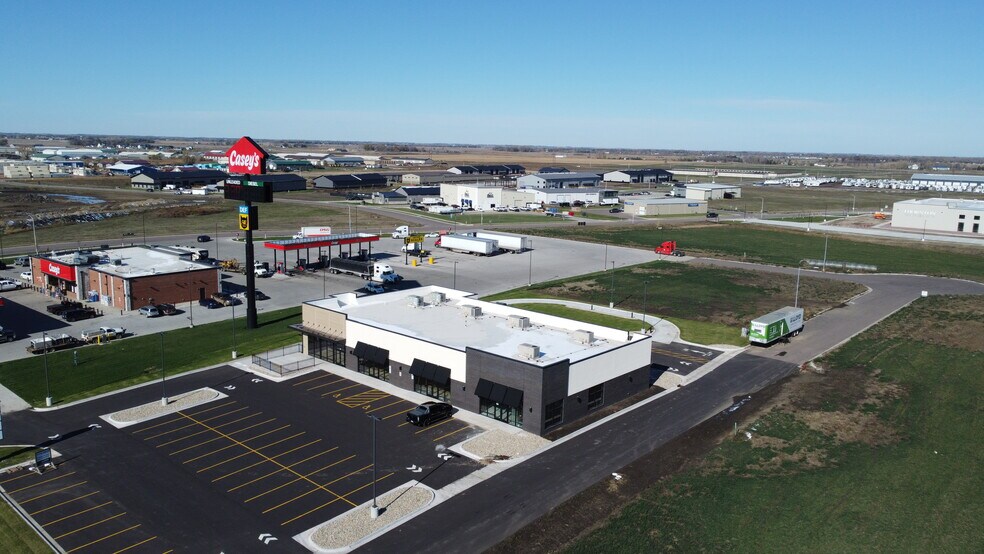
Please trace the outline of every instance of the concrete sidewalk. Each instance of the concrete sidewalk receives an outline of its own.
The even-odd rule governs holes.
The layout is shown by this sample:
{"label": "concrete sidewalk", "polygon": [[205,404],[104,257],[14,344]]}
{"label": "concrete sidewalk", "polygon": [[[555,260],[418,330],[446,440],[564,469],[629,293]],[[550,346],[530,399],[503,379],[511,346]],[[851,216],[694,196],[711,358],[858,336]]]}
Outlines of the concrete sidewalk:
{"label": "concrete sidewalk", "polygon": [[30,409],[31,405],[22,399],[9,389],[2,385],[0,385],[0,413],[10,413]]}

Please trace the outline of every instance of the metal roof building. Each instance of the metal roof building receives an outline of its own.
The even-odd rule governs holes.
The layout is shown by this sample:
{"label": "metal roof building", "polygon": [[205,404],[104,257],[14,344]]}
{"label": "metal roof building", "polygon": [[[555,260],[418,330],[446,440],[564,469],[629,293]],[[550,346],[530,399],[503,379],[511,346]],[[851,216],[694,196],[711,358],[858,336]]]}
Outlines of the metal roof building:
{"label": "metal roof building", "polygon": [[386,176],[376,173],[363,173],[356,174],[322,175],[314,180],[314,184],[316,188],[346,189],[380,187],[386,186],[388,182]]}
{"label": "metal roof building", "polygon": [[563,172],[561,173],[545,173],[525,175],[517,179],[517,187],[534,189],[553,188],[588,187],[598,187],[601,181],[601,177],[597,173],[577,172]]}
{"label": "metal roof building", "polygon": [[897,202],[893,205],[891,225],[894,228],[904,228],[916,230],[924,230],[962,233],[974,235],[984,235],[984,200],[965,199],[926,198],[908,200]]}

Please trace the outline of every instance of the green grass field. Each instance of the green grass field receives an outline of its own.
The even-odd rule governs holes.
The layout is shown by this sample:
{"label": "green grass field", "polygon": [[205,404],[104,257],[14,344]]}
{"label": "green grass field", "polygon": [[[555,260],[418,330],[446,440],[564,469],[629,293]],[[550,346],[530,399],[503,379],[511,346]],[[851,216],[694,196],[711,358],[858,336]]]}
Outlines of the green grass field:
{"label": "green grass field", "polygon": [[[666,240],[677,240],[679,248],[691,255],[718,257],[779,265],[798,266],[803,259],[823,259],[825,239],[823,233],[782,230],[737,223],[731,224],[716,224],[640,226],[630,228],[610,227],[580,227],[557,229],[546,228],[522,229],[524,233],[645,248],[652,248]],[[880,272],[914,273],[967,278],[980,281],[984,279],[984,252],[978,247],[877,240],[853,240],[838,236],[830,236],[827,246],[827,260],[874,264]]]}
{"label": "green grass field", "polygon": [[[741,198],[716,200],[709,201],[708,208],[713,211],[732,211],[746,213],[751,217],[757,217],[763,209],[765,214],[788,213],[814,213],[821,218],[826,214],[830,217],[838,217],[854,212],[870,212],[890,209],[895,202],[917,198],[940,197],[941,193],[929,191],[901,191],[842,188],[798,188],[774,186],[760,187],[743,186]],[[942,193],[943,197],[966,198],[968,194]]]}
{"label": "green grass field", "polygon": [[19,554],[26,553],[50,553],[51,549],[38,536],[6,503],[0,503],[0,551]]}
{"label": "green grass field", "polygon": [[[161,338],[155,333],[78,349],[79,366],[73,366],[73,351],[50,352],[47,357],[50,392],[56,404],[80,399],[160,378],[161,362]],[[164,362],[167,375],[173,375],[230,360],[232,348],[232,321],[225,321],[164,332]],[[246,356],[300,341],[299,333],[287,326],[300,321],[300,307],[259,314],[259,328],[252,330],[245,330],[245,319],[237,319],[236,346],[239,356]],[[0,382],[32,405],[43,405],[45,397],[43,355],[0,363]]]}
{"label": "green grass field", "polygon": [[648,329],[652,326],[639,320],[620,317],[554,304],[534,303],[519,303],[511,305],[517,308],[570,319],[587,323],[633,332],[637,332],[643,329]]}
{"label": "green grass field", "polygon": [[[700,465],[650,488],[605,525],[576,544],[571,552],[980,552],[982,543],[980,523],[984,513],[980,400],[984,384],[984,344],[979,340],[984,312],[982,298],[930,297],[919,301],[838,349],[823,361],[828,373],[793,378],[790,399],[744,427],[735,439],[728,439]],[[744,438],[744,431],[752,432],[753,440]]]}

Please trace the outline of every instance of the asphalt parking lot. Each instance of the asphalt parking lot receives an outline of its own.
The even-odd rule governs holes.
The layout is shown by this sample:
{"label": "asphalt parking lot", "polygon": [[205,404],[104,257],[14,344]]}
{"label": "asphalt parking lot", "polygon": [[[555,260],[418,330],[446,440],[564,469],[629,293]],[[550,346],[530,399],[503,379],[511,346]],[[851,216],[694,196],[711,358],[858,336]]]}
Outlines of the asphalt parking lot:
{"label": "asphalt parking lot", "polygon": [[[119,430],[105,424],[54,444],[66,461],[40,477],[25,471],[2,477],[3,486],[66,551],[183,551],[242,551],[245,544],[257,549],[256,535],[269,532],[278,538],[275,550],[297,551],[290,537],[372,499],[373,488],[372,414],[376,420],[376,493],[380,495],[414,479],[439,489],[481,467],[476,461],[456,456],[446,459],[438,456],[446,448],[482,431],[454,417],[424,428],[405,423],[404,414],[416,404],[367,386],[318,370],[278,384],[229,366],[174,380],[174,392],[208,385],[229,396]],[[136,405],[138,398],[160,390],[152,387],[47,414],[77,427],[77,421],[98,421],[96,416]]]}
{"label": "asphalt parking lot", "polygon": [[701,346],[697,346],[676,342],[669,344],[653,343],[651,361],[654,367],[662,371],[669,371],[684,376],[688,375],[723,353],[720,351]]}

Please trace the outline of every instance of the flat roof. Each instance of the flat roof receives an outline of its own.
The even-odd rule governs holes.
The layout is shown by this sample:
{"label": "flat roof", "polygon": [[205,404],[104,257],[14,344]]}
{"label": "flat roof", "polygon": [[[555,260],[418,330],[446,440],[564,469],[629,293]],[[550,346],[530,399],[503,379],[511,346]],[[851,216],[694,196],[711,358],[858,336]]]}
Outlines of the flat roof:
{"label": "flat roof", "polygon": [[[89,267],[102,273],[127,278],[145,277],[150,275],[176,273],[201,270],[218,270],[213,266],[193,261],[180,257],[189,253],[168,247],[140,246],[102,250],[92,250],[91,254],[100,258],[99,263]],[[76,252],[46,257],[52,260],[67,264],[78,265],[79,258]]]}
{"label": "flat roof", "polygon": [[913,174],[910,180],[924,180],[948,182],[963,182],[984,183],[984,175],[973,175],[951,174],[922,174]]}
{"label": "flat roof", "polygon": [[940,206],[952,209],[965,210],[984,211],[984,200],[970,199],[956,199],[934,198],[925,198],[921,199],[913,199],[895,202],[895,204],[920,205],[929,206]]}
{"label": "flat roof", "polygon": [[[471,348],[505,357],[539,365],[548,365],[567,358],[573,363],[649,337],[644,335],[514,308],[506,305],[486,302],[472,298],[473,293],[436,286],[426,286],[418,288],[360,297],[353,293],[346,293],[304,303],[311,306],[346,314],[349,320],[461,351]],[[522,343],[539,346],[540,357],[534,361],[526,359],[519,354],[519,347]],[[527,330],[509,327],[509,316],[523,316],[529,318],[531,325]],[[581,343],[575,334],[579,330],[591,331],[594,335],[591,344]],[[446,300],[439,304],[430,304],[427,297],[432,293],[444,293]],[[482,314],[478,317],[467,316],[466,307],[479,307]],[[411,306],[409,296],[424,297],[424,303],[418,307]]]}
{"label": "flat roof", "polygon": [[283,251],[288,251],[348,244],[356,244],[366,242],[370,242],[379,240],[379,235],[364,233],[352,233],[348,234],[338,234],[272,241],[265,242],[263,247]]}
{"label": "flat roof", "polygon": [[731,189],[739,189],[742,187],[740,185],[732,184],[726,184],[707,183],[703,184],[690,184],[680,185],[678,186],[699,190],[708,190]]}
{"label": "flat roof", "polygon": [[630,199],[625,197],[624,202],[627,205],[645,204],[649,205],[654,204],[681,204],[706,203],[706,201],[693,199],[662,197],[645,197],[647,196],[637,197],[633,197]]}

